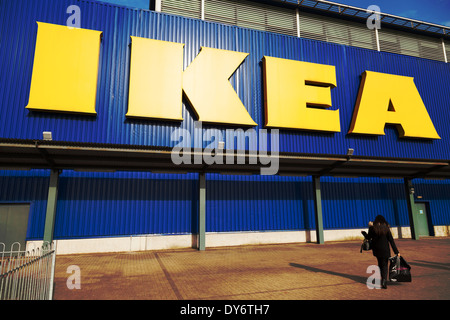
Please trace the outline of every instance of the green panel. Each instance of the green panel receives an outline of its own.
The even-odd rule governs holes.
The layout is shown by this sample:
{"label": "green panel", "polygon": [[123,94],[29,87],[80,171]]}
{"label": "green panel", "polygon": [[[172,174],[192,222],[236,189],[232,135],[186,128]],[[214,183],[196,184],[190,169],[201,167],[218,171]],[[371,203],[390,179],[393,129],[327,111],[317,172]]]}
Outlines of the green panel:
{"label": "green panel", "polygon": [[[6,250],[1,244],[3,242],[6,246],[7,241],[9,244],[9,240],[7,238],[7,229],[8,229],[7,225],[9,209],[9,206],[5,205],[0,205],[0,248],[0,252],[4,250],[5,249]],[[8,249],[9,251],[9,247],[8,245]]]}
{"label": "green panel", "polygon": [[198,224],[198,250],[205,251],[205,245],[206,211],[206,177],[205,173],[199,173],[199,201]]}
{"label": "green panel", "polygon": [[416,208],[416,214],[417,218],[416,219],[417,223],[417,227],[419,236],[429,236],[429,232],[427,214],[427,210],[426,203],[417,203],[415,204]]}
{"label": "green panel", "polygon": [[418,228],[417,224],[416,204],[414,200],[414,196],[412,183],[410,179],[405,178],[404,181],[405,192],[407,203],[409,220],[410,224],[411,236],[413,240],[419,240]]}
{"label": "green panel", "polygon": [[48,195],[46,215],[44,234],[44,239],[43,237],[44,242],[49,242],[49,243],[53,241],[54,226],[56,213],[56,209],[58,193],[59,177],[59,170],[52,170],[50,177],[50,181]]}
{"label": "green panel", "polygon": [[313,177],[314,199],[315,213],[316,231],[317,243],[319,244],[323,244],[324,242],[323,226],[322,207],[321,193],[320,182],[320,176],[315,176]]}
{"label": "green panel", "polygon": [[[28,224],[28,220],[30,205],[28,204],[9,204],[5,205],[0,205],[0,242],[5,244],[5,250],[8,251],[11,249],[11,245],[16,242],[19,242],[21,250],[24,250],[25,246],[26,236]],[[13,249],[18,251],[19,247],[16,244]],[[0,250],[3,249],[0,245]]]}

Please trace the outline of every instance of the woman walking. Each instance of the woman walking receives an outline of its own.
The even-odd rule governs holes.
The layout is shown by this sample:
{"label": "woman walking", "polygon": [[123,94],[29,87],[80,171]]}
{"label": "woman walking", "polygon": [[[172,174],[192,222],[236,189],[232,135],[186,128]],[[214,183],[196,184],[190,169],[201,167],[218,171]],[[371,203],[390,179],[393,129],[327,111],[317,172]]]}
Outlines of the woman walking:
{"label": "woman walking", "polygon": [[369,222],[369,230],[368,234],[363,231],[364,236],[371,241],[371,245],[373,254],[377,259],[380,270],[381,276],[381,284],[383,289],[387,289],[388,267],[388,260],[390,256],[390,250],[389,243],[393,250],[396,255],[401,256],[396,246],[390,230],[390,226],[382,215],[378,215],[373,222]]}

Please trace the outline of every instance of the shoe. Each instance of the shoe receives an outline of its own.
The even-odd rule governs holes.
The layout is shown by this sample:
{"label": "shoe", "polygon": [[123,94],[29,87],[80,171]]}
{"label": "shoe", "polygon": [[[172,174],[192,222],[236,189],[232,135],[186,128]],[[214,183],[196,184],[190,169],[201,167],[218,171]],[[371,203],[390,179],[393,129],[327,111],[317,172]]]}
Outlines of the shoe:
{"label": "shoe", "polygon": [[387,280],[383,279],[382,282],[382,287],[383,289],[387,289]]}

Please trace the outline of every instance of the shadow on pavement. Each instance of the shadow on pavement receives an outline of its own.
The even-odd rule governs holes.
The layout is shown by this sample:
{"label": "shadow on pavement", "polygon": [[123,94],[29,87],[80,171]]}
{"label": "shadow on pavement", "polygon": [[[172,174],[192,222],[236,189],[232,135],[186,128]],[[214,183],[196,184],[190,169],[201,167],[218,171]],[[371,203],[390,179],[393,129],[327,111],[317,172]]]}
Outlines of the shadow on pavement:
{"label": "shadow on pavement", "polygon": [[408,262],[410,265],[415,266],[430,268],[434,269],[445,270],[450,270],[450,264],[444,263],[439,263],[426,261],[420,260],[413,260],[416,262]]}
{"label": "shadow on pavement", "polygon": [[359,283],[366,284],[367,278],[368,277],[363,277],[355,275],[348,274],[336,272],[328,270],[313,267],[295,263],[290,263],[290,267],[291,266],[313,272],[318,272],[341,277],[346,278]]}

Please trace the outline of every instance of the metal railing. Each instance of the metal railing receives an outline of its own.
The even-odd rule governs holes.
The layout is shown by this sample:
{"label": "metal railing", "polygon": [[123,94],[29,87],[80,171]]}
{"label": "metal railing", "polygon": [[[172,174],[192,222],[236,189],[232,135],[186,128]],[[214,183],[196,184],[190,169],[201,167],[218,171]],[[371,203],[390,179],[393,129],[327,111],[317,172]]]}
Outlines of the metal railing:
{"label": "metal railing", "polygon": [[53,289],[55,265],[55,258],[56,256],[54,243],[45,243],[41,246],[33,249],[27,248],[22,251],[20,247],[20,243],[16,242],[11,245],[10,251],[5,251],[5,244],[0,242],[0,300],[52,300],[53,294]]}

